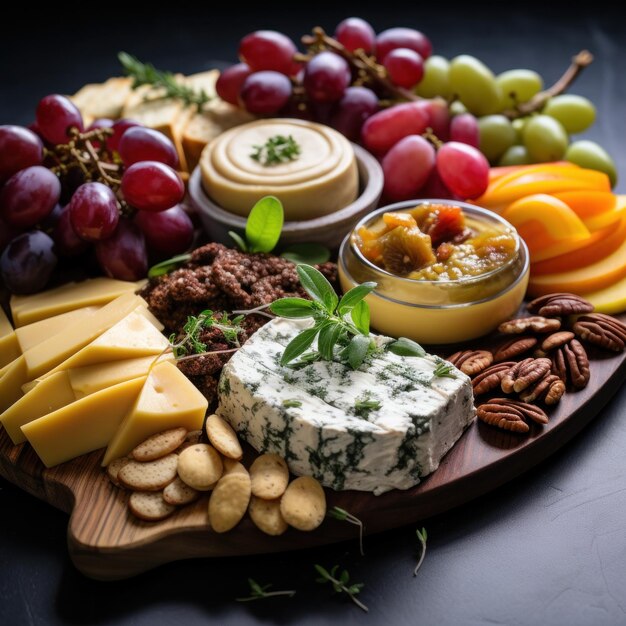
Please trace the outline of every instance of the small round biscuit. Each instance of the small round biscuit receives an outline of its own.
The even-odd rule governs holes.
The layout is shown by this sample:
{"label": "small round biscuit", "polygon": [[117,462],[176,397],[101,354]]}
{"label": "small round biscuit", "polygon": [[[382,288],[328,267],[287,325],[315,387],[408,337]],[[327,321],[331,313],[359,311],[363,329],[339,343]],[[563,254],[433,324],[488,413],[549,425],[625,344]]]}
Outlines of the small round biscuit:
{"label": "small round biscuit", "polygon": [[241,459],[243,455],[242,449],[236,433],[230,425],[223,419],[217,415],[213,414],[207,417],[205,428],[209,441],[223,456],[237,460]]}
{"label": "small round biscuit", "polygon": [[138,518],[145,521],[158,521],[166,518],[174,512],[177,508],[164,501],[161,492],[133,492],[129,498],[128,505],[131,512]]}
{"label": "small round biscuit", "polygon": [[198,491],[190,487],[178,477],[174,481],[167,485],[163,491],[163,500],[169,504],[177,506],[180,506],[188,504],[197,500],[200,495]]}
{"label": "small round biscuit", "polygon": [[222,533],[232,529],[241,521],[247,510],[251,495],[251,485],[249,476],[239,473],[233,473],[222,477],[213,490],[209,501],[208,510],[210,527],[216,532]]}
{"label": "small round biscuit", "polygon": [[324,520],[326,513],[326,500],[324,490],[318,481],[312,477],[304,476],[296,479],[289,484],[280,501],[280,511],[284,519],[290,526],[303,531],[311,531],[317,528]]}
{"label": "small round biscuit", "polygon": [[288,525],[285,521],[280,511],[280,500],[266,500],[252,496],[250,502],[248,512],[253,522],[260,530],[269,535],[276,536],[283,534],[287,530]]}
{"label": "small round biscuit", "polygon": [[118,487],[122,487],[118,479],[118,476],[120,469],[132,460],[130,457],[124,456],[126,457],[121,457],[110,462],[106,469],[108,477],[112,483]]}
{"label": "small round biscuit", "polygon": [[178,457],[178,475],[185,483],[194,489],[201,491],[206,491],[212,488],[213,484],[220,479],[223,472],[223,463],[220,455],[210,444],[195,444],[182,451]]}
{"label": "small round biscuit", "polygon": [[239,473],[249,475],[247,470],[241,462],[225,457],[221,460],[223,461],[224,471],[223,475],[235,473]]}
{"label": "small round biscuit", "polygon": [[118,474],[118,480],[123,486],[136,491],[160,491],[176,478],[178,461],[178,455],[171,454],[156,460],[145,462],[140,462],[132,460],[121,468]]}
{"label": "small round biscuit", "polygon": [[270,500],[281,497],[287,487],[289,480],[289,471],[285,460],[277,454],[272,454],[266,453],[256,458],[249,470],[252,483],[252,493],[258,497]]}
{"label": "small round biscuit", "polygon": [[175,451],[185,440],[187,433],[186,428],[180,427],[155,434],[150,437],[132,450],[131,455],[136,461],[145,462],[155,460],[165,456]]}

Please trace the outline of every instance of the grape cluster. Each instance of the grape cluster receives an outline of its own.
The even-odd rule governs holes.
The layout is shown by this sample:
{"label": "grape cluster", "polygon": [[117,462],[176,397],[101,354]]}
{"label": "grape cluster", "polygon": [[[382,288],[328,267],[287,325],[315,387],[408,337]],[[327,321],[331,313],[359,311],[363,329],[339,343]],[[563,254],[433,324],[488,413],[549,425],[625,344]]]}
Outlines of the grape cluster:
{"label": "grape cluster", "polygon": [[190,246],[193,236],[193,223],[180,204],[185,191],[183,182],[177,172],[178,158],[175,147],[168,138],[131,120],[96,120],[86,130],[79,111],[67,97],[49,94],[37,105],[36,120],[30,129],[11,125],[0,125],[0,273],[7,287],[14,293],[32,293],[45,288],[60,258],[70,259],[73,264],[81,263],[87,254],[93,255],[103,272],[111,277],[126,280],[138,280],[147,274],[149,254],[158,257],[171,256],[182,252]]}

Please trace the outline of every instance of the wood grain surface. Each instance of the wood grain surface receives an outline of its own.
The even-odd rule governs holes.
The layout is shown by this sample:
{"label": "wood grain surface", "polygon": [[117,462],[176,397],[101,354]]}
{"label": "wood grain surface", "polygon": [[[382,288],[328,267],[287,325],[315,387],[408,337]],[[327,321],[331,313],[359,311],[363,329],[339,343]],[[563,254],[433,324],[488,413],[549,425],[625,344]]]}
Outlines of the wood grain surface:
{"label": "wood grain surface", "polygon": [[[314,532],[306,533],[291,529],[278,538],[265,535],[246,519],[230,533],[216,534],[209,529],[207,517],[207,495],[159,523],[140,522],[129,513],[126,504],[128,493],[112,485],[100,467],[102,450],[46,470],[28,444],[13,446],[5,431],[0,431],[0,475],[19,487],[71,515],[67,533],[70,556],[77,568],[87,576],[99,579],[116,579],[129,577],[164,563],[180,559],[268,553],[306,548],[346,540],[356,541],[355,526],[330,519]],[[416,487],[406,491],[395,490],[379,496],[354,491],[336,492],[327,489],[328,507],[339,505],[364,521],[366,534],[376,533],[419,521],[462,504],[501,485],[537,464],[563,445],[597,415],[621,385],[626,375],[626,353],[616,355],[591,351],[591,378],[587,389],[566,394],[550,415],[550,422],[545,427],[533,426],[528,436],[504,432],[475,421],[443,460],[438,470]]]}

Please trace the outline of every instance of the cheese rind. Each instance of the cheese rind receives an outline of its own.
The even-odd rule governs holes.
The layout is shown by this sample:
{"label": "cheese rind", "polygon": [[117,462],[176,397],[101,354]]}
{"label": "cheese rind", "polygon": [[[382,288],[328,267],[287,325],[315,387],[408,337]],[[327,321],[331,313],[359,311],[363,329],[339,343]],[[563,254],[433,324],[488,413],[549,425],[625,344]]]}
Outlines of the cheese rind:
{"label": "cheese rind", "polygon": [[[318,361],[296,368],[279,366],[280,358],[287,343],[309,323],[280,320],[272,321],[254,334],[224,367],[220,380],[218,412],[257,450],[278,453],[286,459],[293,474],[313,476],[325,485],[337,490],[354,489],[382,493],[392,488],[407,489],[419,483],[420,478],[435,470],[444,456],[474,417],[473,394],[470,379],[458,370],[453,370],[454,378],[434,377],[434,371],[442,361],[437,356],[401,357],[383,349],[390,338],[374,337],[380,350],[356,371],[338,361]],[[375,408],[362,408],[365,401],[373,402]]]}

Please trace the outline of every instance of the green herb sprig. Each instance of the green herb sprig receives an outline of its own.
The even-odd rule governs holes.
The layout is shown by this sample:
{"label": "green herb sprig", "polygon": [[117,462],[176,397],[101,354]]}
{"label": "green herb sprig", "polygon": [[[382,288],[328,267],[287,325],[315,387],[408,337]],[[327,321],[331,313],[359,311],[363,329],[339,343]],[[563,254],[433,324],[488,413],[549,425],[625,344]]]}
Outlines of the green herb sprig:
{"label": "green herb sprig", "polygon": [[249,157],[265,166],[270,166],[285,162],[297,160],[301,153],[301,148],[292,135],[285,136],[280,134],[268,138],[264,144],[251,146],[253,150]]}
{"label": "green herb sprig", "polygon": [[369,611],[368,607],[356,597],[361,591],[364,586],[364,583],[354,583],[348,586],[350,578],[349,572],[345,569],[338,573],[339,567],[338,565],[333,566],[330,572],[320,565],[315,563],[314,567],[320,576],[315,581],[321,584],[331,583],[335,593],[344,593],[360,608],[365,612]]}
{"label": "green herb sprig", "polygon": [[434,377],[441,377],[456,378],[453,372],[454,368],[455,369],[453,365],[441,361],[433,372]]}
{"label": "green herb sprig", "polygon": [[426,553],[427,539],[427,532],[425,528],[421,528],[421,532],[419,528],[416,531],[416,535],[420,544],[420,556],[413,572],[413,577],[417,576],[418,571],[423,563]]}
{"label": "green herb sprig", "polygon": [[187,253],[183,254],[177,255],[152,266],[148,272],[148,278],[155,278],[167,274],[176,269],[191,259],[191,254]]}
{"label": "green herb sprig", "polygon": [[197,316],[188,316],[187,321],[183,328],[184,335],[182,339],[178,340],[176,334],[170,335],[169,340],[175,358],[180,358],[185,356],[190,353],[195,354],[200,354],[206,352],[207,345],[199,339],[200,333],[203,329],[210,328],[215,328],[221,331],[228,343],[239,349],[240,345],[238,336],[243,330],[240,324],[244,317],[242,314],[230,319],[227,313],[223,313],[220,317],[216,316],[212,310],[204,310]]}
{"label": "green herb sprig", "polygon": [[250,589],[250,595],[246,597],[235,598],[237,602],[247,602],[281,596],[288,597],[292,597],[296,594],[296,590],[290,590],[268,591],[267,590],[272,587],[272,584],[261,585],[251,578],[248,578],[248,582]]}
{"label": "green herb sprig", "polygon": [[369,412],[380,409],[382,405],[380,401],[370,398],[367,391],[365,397],[361,398],[357,398],[355,401],[355,414],[365,419],[369,419]]}
{"label": "green herb sprig", "polygon": [[156,69],[151,63],[144,63],[132,55],[122,51],[118,53],[118,58],[126,74],[133,79],[132,88],[136,89],[145,85],[149,86],[159,94],[152,98],[146,98],[155,100],[169,98],[174,98],[182,101],[185,106],[197,106],[199,110],[212,99],[204,89],[196,90],[184,84],[172,73]]}
{"label": "green herb sprig", "polygon": [[369,353],[375,351],[375,345],[369,334],[369,308],[363,299],[377,286],[372,282],[364,283],[346,292],[340,300],[331,285],[321,272],[306,264],[301,264],[296,268],[302,287],[312,299],[290,297],[277,300],[270,305],[270,310],[278,316],[292,319],[313,318],[315,325],[300,332],[286,347],[281,358],[281,365],[287,365],[302,355],[312,359],[305,354],[317,337],[318,347],[315,359],[332,360],[338,356],[340,360],[345,361],[354,369],[360,367]]}
{"label": "green herb sprig", "polygon": [[361,556],[364,556],[363,538],[364,528],[363,522],[361,520],[344,509],[337,506],[335,506],[327,512],[327,516],[342,521],[355,525],[359,528],[359,548]]}

